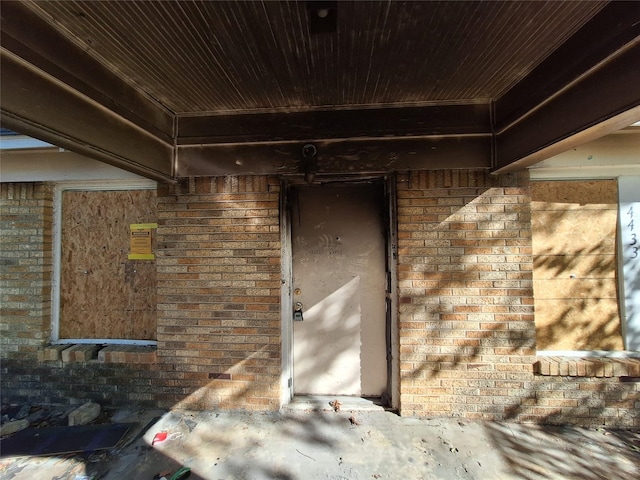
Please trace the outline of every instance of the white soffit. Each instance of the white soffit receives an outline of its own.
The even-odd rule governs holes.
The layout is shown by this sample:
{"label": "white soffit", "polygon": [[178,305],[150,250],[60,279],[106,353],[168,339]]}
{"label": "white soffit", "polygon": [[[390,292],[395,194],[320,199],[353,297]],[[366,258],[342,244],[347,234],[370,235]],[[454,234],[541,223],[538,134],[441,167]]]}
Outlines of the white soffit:
{"label": "white soffit", "polygon": [[5,150],[0,153],[0,182],[68,181],[136,179],[141,180],[146,178],[141,176],[84,156],[68,151],[60,151],[57,147],[46,149],[12,150]]}
{"label": "white soffit", "polygon": [[635,176],[640,175],[640,121],[638,123],[617,132],[578,146],[570,150],[533,165],[529,169],[531,180],[615,178],[622,176]]}

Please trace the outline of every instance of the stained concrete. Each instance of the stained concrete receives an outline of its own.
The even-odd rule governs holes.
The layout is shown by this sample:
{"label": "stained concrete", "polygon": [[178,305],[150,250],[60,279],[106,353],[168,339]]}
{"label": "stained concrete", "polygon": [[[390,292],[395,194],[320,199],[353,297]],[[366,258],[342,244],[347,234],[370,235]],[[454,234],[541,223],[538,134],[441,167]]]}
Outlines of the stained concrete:
{"label": "stained concrete", "polygon": [[[421,419],[403,418],[374,406],[363,410],[345,400],[337,412],[320,398],[305,400],[281,413],[117,411],[110,420],[117,422],[140,421],[140,428],[132,432],[125,445],[105,455],[62,458],[34,458],[0,459],[0,480],[72,480],[81,475],[108,480],[152,480],[155,474],[174,472],[184,465],[192,469],[191,479],[279,479],[288,480],[301,479],[348,480],[391,479],[626,479],[640,477],[640,432],[538,426],[490,422],[474,422],[452,419]],[[169,434],[166,440],[151,446],[154,436],[163,430]],[[159,413],[161,417],[149,424],[149,420]],[[142,436],[143,425],[149,427]]]}

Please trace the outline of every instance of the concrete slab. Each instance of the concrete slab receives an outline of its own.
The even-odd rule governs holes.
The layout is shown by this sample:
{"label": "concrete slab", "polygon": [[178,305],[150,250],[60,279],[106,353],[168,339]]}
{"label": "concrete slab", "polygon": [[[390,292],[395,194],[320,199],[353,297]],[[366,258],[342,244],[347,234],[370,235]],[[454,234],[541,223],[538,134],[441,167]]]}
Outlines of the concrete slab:
{"label": "concrete slab", "polygon": [[306,395],[300,396],[296,395],[291,402],[283,407],[283,411],[287,412],[296,411],[335,411],[334,405],[332,407],[332,402],[338,401],[340,406],[338,410],[353,411],[384,411],[385,408],[380,401],[380,399],[349,396],[336,396]]}
{"label": "concrete slab", "polygon": [[[151,479],[158,473],[175,472],[183,465],[192,469],[191,480],[306,479],[338,480],[403,479],[448,479],[460,480],[483,479],[619,479],[640,478],[640,432],[463,421],[448,418],[426,419],[402,418],[389,411],[350,410],[343,407],[339,412],[322,409],[295,409],[274,413],[166,411],[141,437],[134,432],[126,445],[101,459],[84,460],[84,471],[79,471],[79,464],[56,465],[56,479],[74,480],[75,476],[61,476],[61,471],[94,475],[96,480]],[[25,480],[48,478],[39,468],[53,468],[41,459],[3,459],[0,463],[0,479]],[[139,419],[141,427],[150,419],[149,412],[130,410],[113,415],[114,421],[125,422]],[[160,432],[167,432],[167,439],[152,446],[153,437]]]}

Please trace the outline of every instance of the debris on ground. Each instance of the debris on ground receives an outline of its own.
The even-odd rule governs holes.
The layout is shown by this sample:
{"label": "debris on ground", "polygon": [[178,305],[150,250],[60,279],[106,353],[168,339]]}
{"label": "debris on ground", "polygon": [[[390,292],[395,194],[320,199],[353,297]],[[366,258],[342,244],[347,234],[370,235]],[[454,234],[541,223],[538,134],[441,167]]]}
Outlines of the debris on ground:
{"label": "debris on ground", "polygon": [[74,410],[69,414],[68,419],[68,425],[71,426],[86,425],[93,421],[99,416],[101,412],[101,408],[99,404],[92,402],[87,402]]}
{"label": "debris on ground", "polygon": [[333,409],[336,413],[337,412],[339,411],[341,407],[341,402],[338,400],[337,399],[330,401],[329,404]]}
{"label": "debris on ground", "polygon": [[[458,419],[424,419],[399,417],[391,412],[353,409],[344,399],[339,414],[327,408],[330,397],[317,404],[326,406],[324,410],[299,410],[260,414],[241,412],[212,412],[123,410],[111,412],[114,423],[137,422],[136,426],[116,448],[75,455],[47,455],[0,458],[0,478],[19,480],[47,479],[72,480],[83,475],[96,480],[151,479],[180,480],[230,478],[287,478],[324,479],[351,478],[360,480],[382,478],[454,478],[461,480],[492,477],[507,480],[526,477],[534,469],[546,478],[584,478],[588,476],[618,480],[640,477],[640,454],[632,448],[640,445],[640,432],[605,429],[602,433],[579,428],[521,425],[509,423],[465,421],[461,426]],[[4,421],[14,420],[20,406],[3,413]],[[152,447],[153,435],[166,431],[165,441]],[[55,412],[71,412],[67,406]],[[87,432],[87,438],[95,438],[95,432]],[[70,447],[72,435],[64,443]],[[39,437],[49,434],[41,430]]]}
{"label": "debris on ground", "polygon": [[171,476],[171,470],[164,470],[154,475],[153,480],[160,480],[160,479],[168,477],[170,474]]}
{"label": "debris on ground", "polygon": [[153,438],[151,445],[153,446],[157,443],[160,443],[166,440],[168,436],[168,432],[166,431],[162,431],[157,433],[156,433]]}
{"label": "debris on ground", "polygon": [[184,437],[184,433],[179,431],[169,433],[171,432],[164,430],[155,434],[151,443],[152,446],[162,442],[181,439]]}
{"label": "debris on ground", "polygon": [[[70,426],[84,424],[98,424],[111,423],[111,411],[104,410],[96,403],[89,402],[80,407],[76,406],[48,405],[50,406],[30,405],[9,405],[5,404],[1,406],[1,414],[0,418],[2,425],[18,420],[24,420],[28,421],[31,428],[42,428],[64,426]],[[2,436],[6,436],[4,428],[2,430]],[[99,413],[92,418],[96,411]],[[90,404],[90,406],[84,406]]]}
{"label": "debris on ground", "polygon": [[191,469],[187,467],[183,467],[176,472],[172,475],[170,470],[163,471],[157,474],[153,477],[153,480],[184,480],[188,478],[191,473]]}
{"label": "debris on ground", "polygon": [[23,418],[23,419],[11,421],[4,423],[0,428],[0,436],[5,436],[10,435],[25,429],[29,427],[30,424],[29,421]]}
{"label": "debris on ground", "polygon": [[15,418],[17,420],[23,419],[27,417],[30,413],[31,408],[29,405],[25,405],[20,408],[20,409],[16,415]]}
{"label": "debris on ground", "polygon": [[118,424],[103,424],[49,427],[40,429],[32,428],[25,429],[7,438],[2,439],[0,443],[2,456],[42,456],[62,454],[83,453],[91,454],[98,451],[111,449],[117,446],[131,430],[139,424],[136,423],[122,423]]}

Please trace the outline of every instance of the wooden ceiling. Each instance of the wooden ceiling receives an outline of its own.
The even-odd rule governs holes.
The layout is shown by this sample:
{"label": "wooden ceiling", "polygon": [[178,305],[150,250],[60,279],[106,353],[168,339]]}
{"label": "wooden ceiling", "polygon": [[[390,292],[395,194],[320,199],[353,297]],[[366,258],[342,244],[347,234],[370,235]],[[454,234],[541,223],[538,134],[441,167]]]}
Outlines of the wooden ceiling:
{"label": "wooden ceiling", "polygon": [[[502,172],[525,167],[584,132],[604,133],[640,116],[640,2],[490,2],[474,1],[452,2],[315,2],[79,1],[15,2],[3,0],[1,8],[1,101],[2,125],[162,181],[183,176],[252,173],[295,174],[312,167],[317,173],[366,173],[428,168],[491,168]],[[311,158],[301,152],[306,144],[313,144],[317,153]]]}

